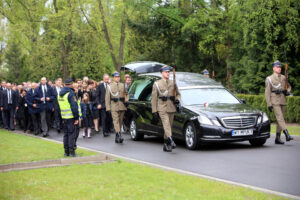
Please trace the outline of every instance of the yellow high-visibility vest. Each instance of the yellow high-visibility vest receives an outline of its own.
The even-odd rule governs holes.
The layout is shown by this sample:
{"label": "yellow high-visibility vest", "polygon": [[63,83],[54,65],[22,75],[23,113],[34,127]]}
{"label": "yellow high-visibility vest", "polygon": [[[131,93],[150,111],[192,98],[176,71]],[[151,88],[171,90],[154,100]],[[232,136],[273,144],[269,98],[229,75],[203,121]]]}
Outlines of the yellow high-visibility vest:
{"label": "yellow high-visibility vest", "polygon": [[58,101],[61,113],[62,120],[63,119],[70,119],[74,118],[74,116],[72,112],[70,102],[69,104],[68,98],[69,92],[67,93],[63,96],[64,97],[58,96]]}

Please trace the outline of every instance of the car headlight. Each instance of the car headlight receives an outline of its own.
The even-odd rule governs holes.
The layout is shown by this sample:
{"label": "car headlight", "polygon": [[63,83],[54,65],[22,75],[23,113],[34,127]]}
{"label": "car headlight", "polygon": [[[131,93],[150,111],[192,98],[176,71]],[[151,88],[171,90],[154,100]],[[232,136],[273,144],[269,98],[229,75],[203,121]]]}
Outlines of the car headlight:
{"label": "car headlight", "polygon": [[268,121],[269,119],[266,113],[265,114],[263,111],[262,116],[259,116],[257,122],[257,124],[263,123]]}
{"label": "car headlight", "polygon": [[221,126],[221,125],[218,120],[212,120],[215,125],[217,126]]}
{"label": "car headlight", "polygon": [[262,122],[263,123],[269,121],[269,119],[266,113],[263,113]]}
{"label": "car headlight", "polygon": [[200,124],[213,125],[211,121],[208,117],[201,115],[199,115],[198,118],[198,120]]}

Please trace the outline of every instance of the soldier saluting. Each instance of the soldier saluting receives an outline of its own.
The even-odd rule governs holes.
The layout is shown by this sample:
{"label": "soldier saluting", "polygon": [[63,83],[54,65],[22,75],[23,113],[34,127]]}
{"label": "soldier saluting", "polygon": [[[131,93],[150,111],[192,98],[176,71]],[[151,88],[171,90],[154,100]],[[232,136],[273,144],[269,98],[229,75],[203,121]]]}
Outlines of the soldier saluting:
{"label": "soldier saluting", "polygon": [[169,80],[169,74],[171,67],[164,65],[160,70],[163,78],[159,80],[154,83],[152,93],[152,101],[151,99],[153,117],[158,119],[158,114],[161,119],[163,125],[164,131],[164,143],[163,150],[167,152],[171,152],[176,146],[172,138],[172,126],[174,117],[174,113],[176,112],[176,105],[178,105],[180,100],[180,94],[177,85],[171,80]]}
{"label": "soldier saluting", "polygon": [[292,139],[294,138],[290,136],[287,129],[286,130],[286,126],[284,118],[286,110],[286,96],[288,96],[291,90],[291,86],[285,81],[287,81],[285,76],[281,74],[281,63],[277,60],[272,64],[273,70],[274,73],[266,78],[265,83],[265,95],[268,108],[271,113],[273,109],[277,122],[276,131],[276,135],[275,144],[284,144],[284,143],[280,138],[281,132],[282,130],[286,137],[286,141],[294,140]]}
{"label": "soldier saluting", "polygon": [[106,111],[110,111],[112,115],[114,127],[116,133],[115,142],[118,143],[122,143],[123,139],[121,133],[121,127],[123,123],[123,120],[124,114],[127,109],[125,105],[127,101],[127,97],[125,89],[124,84],[120,82],[120,74],[119,72],[115,72],[112,74],[113,78],[114,82],[113,82],[109,85],[107,85],[107,91],[106,89],[105,99]]}

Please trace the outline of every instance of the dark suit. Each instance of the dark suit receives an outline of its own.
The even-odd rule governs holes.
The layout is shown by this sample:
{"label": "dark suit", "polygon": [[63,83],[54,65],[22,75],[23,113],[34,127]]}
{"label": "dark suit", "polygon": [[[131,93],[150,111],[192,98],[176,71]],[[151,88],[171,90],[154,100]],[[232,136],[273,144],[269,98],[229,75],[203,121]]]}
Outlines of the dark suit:
{"label": "dark suit", "polygon": [[2,92],[1,105],[0,107],[3,108],[2,116],[4,125],[4,128],[8,129],[9,127],[12,131],[13,130],[15,129],[14,124],[14,119],[15,115],[16,107],[18,107],[18,103],[17,94],[14,90],[11,89],[10,91],[11,97],[10,102],[8,96],[9,90],[3,91]]}
{"label": "dark suit", "polygon": [[[33,125],[35,135],[36,134],[38,134],[40,130],[40,122],[39,124],[40,116],[40,106],[35,99],[35,94],[37,93],[32,91],[34,90],[30,89],[26,94],[25,99],[26,102],[28,107],[28,113],[30,114],[31,118],[31,122]],[[33,107],[33,104],[36,104],[36,108]]]}
{"label": "dark suit", "polygon": [[[0,87],[0,104],[1,106],[2,92],[3,91],[5,91],[7,89],[1,86]],[[4,125],[2,117],[2,112],[0,109],[0,127],[2,127],[3,129]]]}
{"label": "dark suit", "polygon": [[[54,114],[54,119],[56,127],[56,128],[59,132],[62,128],[62,121],[61,114],[59,106],[57,99],[59,93],[58,92],[57,88],[55,87],[53,87],[53,93],[56,98],[53,100]],[[59,89],[62,90],[62,88]]]}
{"label": "dark suit", "polygon": [[[39,87],[36,88],[36,92],[35,99],[40,106],[41,112],[40,114],[41,118],[41,123],[43,134],[43,136],[47,136],[51,125],[51,116],[53,108],[53,102],[56,97],[54,96],[52,87],[48,84],[44,85],[46,86],[46,90],[44,94],[42,87],[42,84],[40,84]],[[41,101],[41,98],[45,97],[45,101]],[[46,99],[48,96],[50,99],[48,102]]]}
{"label": "dark suit", "polygon": [[96,94],[97,92],[97,104],[100,105],[101,105],[100,113],[101,119],[101,123],[103,131],[104,136],[105,135],[109,134],[109,131],[112,126],[112,119],[110,114],[111,113],[106,111],[105,101],[105,97],[106,89],[103,82],[97,86]]}

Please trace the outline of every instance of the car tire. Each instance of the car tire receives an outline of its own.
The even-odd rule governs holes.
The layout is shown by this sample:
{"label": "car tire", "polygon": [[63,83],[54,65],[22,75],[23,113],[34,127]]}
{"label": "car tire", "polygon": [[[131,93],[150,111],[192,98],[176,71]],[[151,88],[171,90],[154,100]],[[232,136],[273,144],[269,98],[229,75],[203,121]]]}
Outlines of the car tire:
{"label": "car tire", "polygon": [[193,123],[189,122],[185,125],[184,134],[186,146],[189,150],[194,150],[198,149],[199,145],[199,143],[195,127],[194,127]]}
{"label": "car tire", "polygon": [[129,132],[132,140],[136,141],[141,140],[144,138],[144,134],[137,131],[137,126],[135,118],[134,120],[133,118],[130,122],[129,128]]}
{"label": "car tire", "polygon": [[264,138],[260,138],[256,139],[253,139],[249,140],[250,144],[255,147],[259,147],[263,146],[266,142],[266,139]]}

